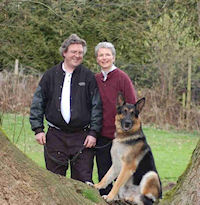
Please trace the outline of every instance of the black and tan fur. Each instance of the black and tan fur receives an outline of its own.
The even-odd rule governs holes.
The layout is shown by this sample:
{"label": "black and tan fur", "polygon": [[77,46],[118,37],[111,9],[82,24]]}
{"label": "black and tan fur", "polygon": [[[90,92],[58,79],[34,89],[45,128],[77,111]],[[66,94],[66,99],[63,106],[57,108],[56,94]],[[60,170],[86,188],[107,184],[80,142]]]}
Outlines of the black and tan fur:
{"label": "black and tan fur", "polygon": [[139,205],[151,205],[162,195],[160,178],[158,176],[153,157],[150,147],[147,143],[146,138],[142,130],[141,123],[139,115],[145,103],[145,98],[140,99],[135,105],[131,104],[125,103],[122,95],[120,93],[118,97],[117,110],[117,114],[115,118],[116,129],[115,138],[113,141],[111,152],[112,160],[112,165],[111,167],[103,178],[99,183],[94,185],[96,189],[101,189],[105,187],[116,179],[112,189],[108,195],[103,197],[107,200],[106,201],[110,202],[114,200],[124,200],[135,203]]}

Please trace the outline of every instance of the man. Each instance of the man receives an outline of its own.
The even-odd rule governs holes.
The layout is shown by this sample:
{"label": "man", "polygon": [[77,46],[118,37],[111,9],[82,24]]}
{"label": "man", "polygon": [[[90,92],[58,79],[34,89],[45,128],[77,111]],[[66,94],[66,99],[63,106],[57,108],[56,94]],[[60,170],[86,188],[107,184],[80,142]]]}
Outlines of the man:
{"label": "man", "polygon": [[[118,68],[114,65],[116,53],[114,46],[108,42],[100,42],[95,48],[95,53],[97,62],[101,68],[101,73],[96,74],[96,78],[98,85],[102,101],[103,113],[103,123],[102,127],[101,134],[98,138],[97,143],[98,147],[103,147],[96,150],[96,157],[98,173],[99,181],[100,181],[109,169],[112,164],[111,158],[110,151],[112,144],[112,140],[114,139],[115,127],[115,122],[116,108],[117,98],[119,91],[123,95],[127,103],[135,104],[136,98],[135,90],[131,81],[127,74]],[[111,191],[112,186],[111,184],[105,189],[100,190],[100,195],[106,195]]]}
{"label": "man", "polygon": [[[30,112],[30,121],[32,129],[35,133],[36,139],[38,143],[45,146],[44,152],[46,167],[49,170],[57,174],[65,176],[68,168],[68,163],[70,160],[71,178],[85,182],[87,181],[92,182],[93,159],[94,153],[92,147],[96,146],[96,134],[101,130],[102,112],[101,102],[95,77],[92,72],[82,65],[83,57],[87,49],[85,40],[79,38],[76,34],[72,34],[62,44],[60,48],[60,52],[64,59],[64,61],[45,72],[34,95]],[[45,136],[43,121],[44,115],[48,123],[48,131]],[[72,164],[72,159],[75,159]],[[78,151],[81,153],[77,155]]]}

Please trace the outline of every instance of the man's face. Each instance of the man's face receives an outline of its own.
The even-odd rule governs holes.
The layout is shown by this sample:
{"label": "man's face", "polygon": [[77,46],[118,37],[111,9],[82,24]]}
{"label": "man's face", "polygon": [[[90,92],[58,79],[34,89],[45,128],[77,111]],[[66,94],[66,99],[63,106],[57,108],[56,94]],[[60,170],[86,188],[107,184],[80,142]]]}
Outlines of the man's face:
{"label": "man's face", "polygon": [[115,58],[112,53],[111,49],[107,48],[100,48],[98,51],[96,61],[97,59],[97,62],[103,70],[109,70],[112,66],[115,60]]}
{"label": "man's face", "polygon": [[81,64],[83,60],[84,50],[83,51],[83,46],[80,44],[72,44],[68,47],[67,51],[63,52],[63,57],[64,55],[65,60],[64,60],[67,66],[72,69],[75,69],[75,67]]}

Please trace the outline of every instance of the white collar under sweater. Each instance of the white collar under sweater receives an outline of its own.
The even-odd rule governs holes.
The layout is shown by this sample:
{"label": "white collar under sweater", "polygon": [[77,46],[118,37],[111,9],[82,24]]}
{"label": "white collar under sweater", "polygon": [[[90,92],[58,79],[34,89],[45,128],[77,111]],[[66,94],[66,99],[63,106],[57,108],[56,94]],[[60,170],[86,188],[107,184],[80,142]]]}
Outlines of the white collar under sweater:
{"label": "white collar under sweater", "polygon": [[109,69],[111,70],[106,71],[105,72],[102,68],[101,71],[104,77],[104,81],[108,80],[107,79],[107,77],[108,73],[109,73],[116,69],[117,67],[113,64],[111,68]]}

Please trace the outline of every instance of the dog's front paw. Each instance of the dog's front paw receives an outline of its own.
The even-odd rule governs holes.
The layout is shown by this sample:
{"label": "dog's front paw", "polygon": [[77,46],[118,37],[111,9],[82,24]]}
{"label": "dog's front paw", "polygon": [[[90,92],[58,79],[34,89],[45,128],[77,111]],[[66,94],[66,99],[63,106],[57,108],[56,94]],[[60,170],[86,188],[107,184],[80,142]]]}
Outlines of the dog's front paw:
{"label": "dog's front paw", "polygon": [[102,186],[98,183],[93,185],[97,190],[98,188],[98,190],[102,188]]}
{"label": "dog's front paw", "polygon": [[103,195],[102,197],[105,201],[109,203],[114,201],[114,197],[112,197],[108,195]]}
{"label": "dog's front paw", "polygon": [[107,200],[108,195],[103,195],[102,197],[105,201],[109,202]]}

